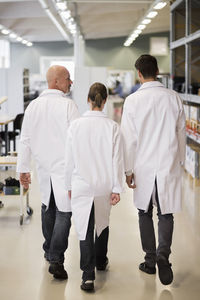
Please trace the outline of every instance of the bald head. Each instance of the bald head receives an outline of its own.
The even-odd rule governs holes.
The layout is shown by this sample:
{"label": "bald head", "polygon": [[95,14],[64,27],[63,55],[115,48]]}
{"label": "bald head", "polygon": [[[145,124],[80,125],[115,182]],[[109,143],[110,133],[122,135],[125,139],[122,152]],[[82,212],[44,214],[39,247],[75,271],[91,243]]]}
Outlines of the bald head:
{"label": "bald head", "polygon": [[72,82],[70,78],[70,75],[68,71],[65,67],[57,65],[54,65],[50,67],[47,72],[46,77],[48,84],[48,88],[51,89],[57,89],[62,91],[65,93],[69,92]]}

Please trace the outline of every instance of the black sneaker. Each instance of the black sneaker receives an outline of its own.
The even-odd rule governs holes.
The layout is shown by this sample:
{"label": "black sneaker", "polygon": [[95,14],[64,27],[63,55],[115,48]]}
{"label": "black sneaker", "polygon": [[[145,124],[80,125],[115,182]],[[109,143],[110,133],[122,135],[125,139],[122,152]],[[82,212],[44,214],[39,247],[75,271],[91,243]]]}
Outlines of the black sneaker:
{"label": "black sneaker", "polygon": [[68,279],[68,275],[65,269],[64,268],[63,264],[53,263],[51,263],[49,267],[49,273],[53,274],[54,278],[56,279],[65,280],[63,279]]}
{"label": "black sneaker", "polygon": [[105,271],[107,266],[109,262],[108,258],[107,257],[106,260],[104,264],[100,265],[97,264],[96,267],[97,270],[100,271]]}
{"label": "black sneaker", "polygon": [[168,285],[172,283],[173,279],[173,272],[171,268],[171,263],[166,259],[162,258],[158,258],[157,262],[159,273],[159,278],[162,284],[164,285]]}
{"label": "black sneaker", "polygon": [[94,291],[94,281],[92,280],[88,280],[86,281],[82,281],[82,283],[80,287],[82,290],[87,291],[89,292]]}
{"label": "black sneaker", "polygon": [[154,267],[150,267],[144,262],[140,264],[139,267],[140,270],[148,274],[155,274],[156,272],[156,268]]}

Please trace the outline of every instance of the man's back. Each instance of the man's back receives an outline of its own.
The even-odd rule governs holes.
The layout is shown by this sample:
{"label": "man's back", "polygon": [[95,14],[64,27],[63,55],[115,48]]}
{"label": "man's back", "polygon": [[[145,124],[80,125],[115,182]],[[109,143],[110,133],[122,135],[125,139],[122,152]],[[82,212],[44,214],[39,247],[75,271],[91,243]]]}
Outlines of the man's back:
{"label": "man's back", "polygon": [[67,132],[70,122],[79,117],[79,114],[76,106],[73,101],[65,97],[62,91],[52,89],[48,89],[42,93],[39,97],[30,104],[26,110],[22,127],[22,131],[20,143],[20,151],[18,161],[18,171],[30,172],[30,156],[33,155],[36,165],[42,197],[42,201],[46,206],[48,202],[52,183],[57,207],[62,211],[66,211],[66,193],[64,181],[65,167],[65,162],[64,158],[65,154],[65,147]]}
{"label": "man's back", "polygon": [[[185,137],[184,132],[185,124],[185,120],[182,102],[177,93],[167,89],[160,83],[156,81],[150,81],[143,84],[139,90],[126,98],[122,120],[122,132],[124,137],[125,147],[125,170],[132,170],[135,176],[136,188],[134,194],[135,203],[138,208],[146,210],[154,187],[155,180],[157,180],[160,200],[161,210],[165,212],[174,210],[173,200],[174,190],[180,194],[180,183],[181,171],[180,162],[184,162],[185,146]],[[177,194],[177,199],[181,198]]]}
{"label": "man's back", "polygon": [[62,92],[56,91],[47,90],[38,98],[31,103],[27,109],[28,124],[29,130],[31,151],[38,164],[42,167],[51,170],[55,167],[58,162],[63,163],[64,159],[65,143],[67,131],[69,124],[70,120],[70,116],[69,111],[73,106],[72,100],[66,98],[62,96]]}
{"label": "man's back", "polygon": [[180,162],[181,160],[181,149],[179,149],[177,131],[178,122],[182,106],[180,98],[178,97],[176,93],[170,90],[166,89],[163,85],[156,81],[152,81],[143,84],[141,88],[135,93],[128,97],[125,103],[124,110],[127,110],[134,125],[137,136],[137,150],[135,158],[136,163],[135,166],[144,164],[147,167],[149,163],[154,167],[155,171],[159,169],[165,168],[169,165],[169,161],[165,159],[170,155],[172,159],[171,163],[179,157]]}

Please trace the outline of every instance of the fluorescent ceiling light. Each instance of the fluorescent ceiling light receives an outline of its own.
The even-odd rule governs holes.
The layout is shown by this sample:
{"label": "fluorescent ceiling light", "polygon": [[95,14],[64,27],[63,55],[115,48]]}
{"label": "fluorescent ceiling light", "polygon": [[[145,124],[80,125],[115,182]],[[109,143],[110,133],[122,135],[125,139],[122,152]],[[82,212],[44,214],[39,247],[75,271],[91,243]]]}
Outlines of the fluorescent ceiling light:
{"label": "fluorescent ceiling light", "polygon": [[61,16],[66,19],[68,19],[72,16],[71,15],[70,11],[66,10],[68,11],[63,11],[61,12]]}
{"label": "fluorescent ceiling light", "polygon": [[5,35],[9,34],[10,32],[10,31],[6,29],[2,29],[1,32]]}
{"label": "fluorescent ceiling light", "polygon": [[161,2],[157,3],[154,7],[154,9],[161,9],[165,7],[167,3],[165,2]]}
{"label": "fluorescent ceiling light", "polygon": [[140,25],[136,28],[140,30],[141,30],[145,29],[146,25]]}
{"label": "fluorescent ceiling light", "polygon": [[28,42],[27,45],[29,47],[31,47],[33,44],[30,42]]}
{"label": "fluorescent ceiling light", "polygon": [[151,19],[144,19],[142,22],[142,24],[147,24],[151,23]]}
{"label": "fluorescent ceiling light", "polygon": [[137,29],[133,32],[136,34],[139,34],[143,31],[138,29]]}
{"label": "fluorescent ceiling light", "polygon": [[74,24],[69,24],[69,29],[73,30],[76,29],[76,25]]}
{"label": "fluorescent ceiling light", "polygon": [[137,38],[138,36],[139,35],[134,33],[129,37],[133,38]]}
{"label": "fluorescent ceiling light", "polygon": [[150,12],[147,16],[147,18],[153,18],[159,13],[155,11]]}
{"label": "fluorescent ceiling light", "polygon": [[56,7],[57,5],[58,9],[63,10],[63,11],[67,9],[67,6],[65,2],[56,2]]}
{"label": "fluorescent ceiling light", "polygon": [[20,42],[22,41],[22,38],[21,37],[17,37],[16,40]]}
{"label": "fluorescent ceiling light", "polygon": [[14,33],[10,33],[9,36],[11,38],[16,38],[18,36]]}
{"label": "fluorescent ceiling light", "polygon": [[69,43],[71,40],[69,36],[64,29],[60,23],[55,17],[52,12],[48,9],[45,10],[47,14],[52,21],[60,32]]}

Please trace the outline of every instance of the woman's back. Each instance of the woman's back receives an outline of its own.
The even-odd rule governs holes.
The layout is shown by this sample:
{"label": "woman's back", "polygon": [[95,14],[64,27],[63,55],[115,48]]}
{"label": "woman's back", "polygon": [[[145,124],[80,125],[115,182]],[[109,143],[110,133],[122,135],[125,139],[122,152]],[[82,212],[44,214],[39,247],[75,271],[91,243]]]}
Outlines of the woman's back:
{"label": "woman's back", "polygon": [[[74,168],[72,182],[74,177],[78,177],[90,186],[91,191],[93,192],[94,196],[98,196],[111,193],[114,183],[114,175],[116,167],[123,170],[122,159],[122,152],[118,124],[111,120],[101,111],[88,111],[79,119],[73,122],[70,128],[71,144],[72,154],[73,152]],[[120,152],[116,162],[115,151]]]}

